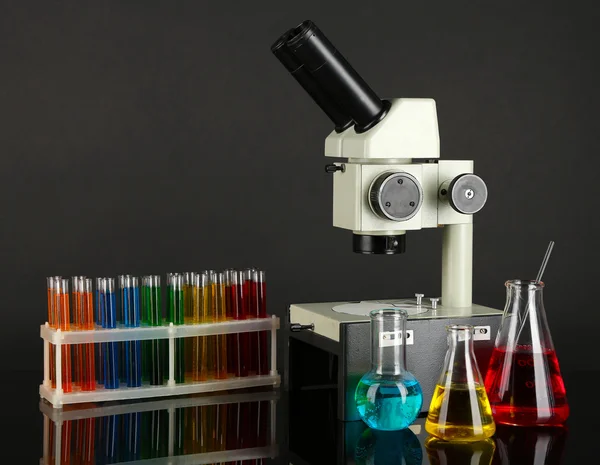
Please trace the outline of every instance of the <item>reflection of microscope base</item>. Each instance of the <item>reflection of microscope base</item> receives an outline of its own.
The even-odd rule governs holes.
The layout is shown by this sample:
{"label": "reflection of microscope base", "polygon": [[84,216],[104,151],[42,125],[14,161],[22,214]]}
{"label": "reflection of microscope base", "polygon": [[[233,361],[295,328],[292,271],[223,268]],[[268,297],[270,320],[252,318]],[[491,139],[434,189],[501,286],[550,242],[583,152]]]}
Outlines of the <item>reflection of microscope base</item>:
{"label": "reflection of microscope base", "polygon": [[[370,325],[368,316],[344,313],[331,309],[349,302],[291,304],[289,311],[289,323],[314,325],[314,330],[291,332],[286,357],[285,384],[290,390],[335,388],[338,392],[338,419],[345,421],[360,420],[354,401],[354,391],[358,382],[364,373],[370,370]],[[462,308],[453,308],[440,305],[435,309],[425,304],[417,306],[416,301],[408,299],[387,299],[360,304],[366,309],[375,302],[381,303],[380,307],[392,307],[405,308],[409,313],[407,332],[407,367],[420,382],[423,392],[423,412],[427,411],[447,351],[445,326],[449,324],[469,324],[475,326],[474,345],[478,365],[484,377],[495,341],[492,335],[496,334],[500,324],[502,311],[478,305]]]}

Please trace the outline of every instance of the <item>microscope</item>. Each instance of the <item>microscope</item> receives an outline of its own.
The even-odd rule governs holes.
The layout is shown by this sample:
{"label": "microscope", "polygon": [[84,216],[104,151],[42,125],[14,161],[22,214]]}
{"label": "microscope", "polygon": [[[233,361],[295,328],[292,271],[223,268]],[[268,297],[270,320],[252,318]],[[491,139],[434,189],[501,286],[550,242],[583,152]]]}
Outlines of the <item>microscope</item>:
{"label": "microscope", "polygon": [[406,343],[407,368],[419,379],[424,394],[423,411],[427,411],[446,351],[446,324],[468,324],[474,327],[475,352],[480,370],[485,374],[503,311],[472,303],[473,215],[484,207],[488,194],[485,182],[473,172],[473,160],[441,160],[436,102],[429,98],[400,98],[380,99],[356,71],[312,21],[305,21],[281,36],[271,47],[272,52],[333,123],[334,128],[325,140],[324,155],[333,161],[324,168],[333,175],[333,226],[351,231],[354,253],[399,255],[405,252],[408,232],[428,228],[441,228],[443,236],[441,296],[425,296],[417,292],[410,298],[352,302],[302,303],[290,305],[288,313],[290,331],[286,357],[285,383],[289,390],[323,388],[337,390],[339,419],[345,421],[359,420],[354,401],[354,390],[361,376],[370,369],[370,310],[395,306],[408,312]]}

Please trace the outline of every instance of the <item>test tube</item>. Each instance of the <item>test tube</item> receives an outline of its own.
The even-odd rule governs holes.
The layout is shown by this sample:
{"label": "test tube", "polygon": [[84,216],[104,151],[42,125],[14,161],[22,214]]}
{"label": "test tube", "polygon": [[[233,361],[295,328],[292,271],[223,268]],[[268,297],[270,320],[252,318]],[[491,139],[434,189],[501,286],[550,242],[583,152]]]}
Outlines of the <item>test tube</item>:
{"label": "test tube", "polygon": [[[128,303],[125,302],[126,295],[125,288],[125,281],[130,275],[117,275],[117,287],[116,291],[118,295],[117,302],[117,325],[124,325],[124,314]],[[119,358],[119,377],[120,383],[127,383],[127,352],[126,341],[119,341],[117,343]]]}
{"label": "test tube", "polygon": [[[57,288],[55,288],[55,303],[57,310],[58,320],[58,328],[62,331],[67,331],[71,330],[70,319],[69,290],[69,279],[58,279],[59,284]],[[62,368],[61,372],[62,376],[62,388],[65,393],[71,392],[72,390],[71,346],[69,344],[63,344],[61,352],[62,358],[61,360]]]}
{"label": "test tube", "polygon": [[[192,279],[192,322],[199,325],[202,321],[203,295],[203,274],[194,274],[191,279]],[[201,380],[202,351],[203,340],[202,336],[192,337],[192,378],[195,382]]]}
{"label": "test tube", "polygon": [[[235,281],[237,284],[237,272],[232,269],[226,269],[225,274],[226,309],[226,314],[227,320],[234,320],[234,306],[237,302],[237,298],[234,300],[232,295],[234,275],[236,276]],[[227,371],[230,376],[236,376],[237,358],[237,334],[227,334]]]}
{"label": "test tube", "polygon": [[[79,285],[81,297],[81,318],[80,329],[85,330],[94,330],[94,317],[93,298],[92,294],[93,290],[93,283],[92,279],[86,278],[82,278]],[[89,343],[85,344],[79,344],[83,347],[82,355],[80,360],[81,364],[81,389],[84,391],[90,391],[95,390],[96,386],[95,375],[95,347],[94,343]]]}
{"label": "test tube", "polygon": [[[161,284],[159,275],[152,275],[146,277],[145,295],[144,300],[146,307],[144,311],[148,325],[153,326],[160,326],[162,323],[161,298]],[[148,360],[148,366],[150,382],[151,385],[162,385],[164,381],[164,369],[162,355],[162,341],[154,339],[149,341]]]}
{"label": "test tube", "polygon": [[[82,329],[82,294],[84,277],[80,276],[73,276],[71,279],[71,309],[73,329],[78,330]],[[73,347],[73,383],[77,385],[81,383],[83,364],[84,348],[82,344],[78,344]]]}
{"label": "test tube", "polygon": [[[266,285],[265,272],[262,270],[255,270],[253,273],[254,288],[256,291],[256,318],[267,318],[266,307]],[[265,375],[269,374],[268,355],[268,331],[261,331],[256,333],[255,334],[258,339],[257,356],[257,374],[261,375]]]}
{"label": "test tube", "polygon": [[[237,312],[237,319],[242,320],[247,319],[247,310],[249,302],[249,297],[250,283],[246,279],[247,271],[240,271],[237,273],[238,279],[237,291],[236,294],[238,299]],[[249,375],[249,366],[250,344],[249,333],[238,333],[238,376],[245,377]]]}
{"label": "test tube", "polygon": [[[249,268],[244,271],[243,296],[242,300],[243,304],[242,307],[244,315],[244,319],[249,319],[256,318],[257,310],[257,301],[256,282],[253,281],[254,268]],[[257,341],[256,334],[246,333],[244,334],[246,350],[241,351],[244,362],[250,375],[256,374],[256,367]]]}
{"label": "test tube", "polygon": [[[103,277],[97,277],[95,280],[95,321],[97,326],[103,327],[103,307],[100,293],[102,286]],[[104,383],[104,349],[102,344],[95,344],[96,360],[97,360],[96,367],[97,372],[96,377],[98,384],[103,385]]]}
{"label": "test tube", "polygon": [[[122,288],[123,319],[125,327],[140,327],[140,304],[139,281],[138,277],[125,276],[121,282]],[[124,351],[125,353],[125,379],[128,387],[140,387],[142,383],[141,346],[141,341],[125,341]]]}
{"label": "test tube", "polygon": [[[216,286],[215,293],[215,320],[218,322],[226,321],[227,317],[226,314],[227,310],[226,305],[226,298],[225,273],[216,273],[213,277]],[[215,372],[215,378],[219,379],[223,379],[227,378],[227,340],[226,335],[216,335]]]}
{"label": "test tube", "polygon": [[[115,284],[114,278],[103,278],[100,293],[100,299],[102,303],[103,317],[103,328],[108,329],[115,329],[117,326],[117,314],[116,307]],[[106,342],[102,343],[104,350],[104,385],[106,389],[115,389],[119,387],[119,367],[118,346],[116,342]]]}
{"label": "test tube", "polygon": [[[203,298],[202,307],[202,315],[201,322],[206,323],[213,322],[215,313],[214,307],[215,303],[216,283],[214,276],[215,272],[212,270],[203,271],[201,278]],[[215,353],[214,346],[216,342],[215,336],[201,336],[201,355],[200,380],[205,381],[215,372],[214,365],[214,357]]]}
{"label": "test tube", "polygon": [[[175,325],[180,325],[184,324],[184,298],[183,287],[184,279],[183,275],[173,273],[168,275],[167,279],[168,291],[168,314],[169,322]],[[175,340],[175,383],[185,383],[185,362],[184,341],[182,337]]]}
{"label": "test tube", "polygon": [[[60,277],[56,276],[51,277],[47,277],[47,287],[48,309],[48,323],[50,327],[55,329],[58,328],[58,320],[56,302],[56,287],[59,283]],[[54,344],[50,344],[50,357],[49,361],[50,379],[52,387],[56,387],[55,371],[56,347]]]}

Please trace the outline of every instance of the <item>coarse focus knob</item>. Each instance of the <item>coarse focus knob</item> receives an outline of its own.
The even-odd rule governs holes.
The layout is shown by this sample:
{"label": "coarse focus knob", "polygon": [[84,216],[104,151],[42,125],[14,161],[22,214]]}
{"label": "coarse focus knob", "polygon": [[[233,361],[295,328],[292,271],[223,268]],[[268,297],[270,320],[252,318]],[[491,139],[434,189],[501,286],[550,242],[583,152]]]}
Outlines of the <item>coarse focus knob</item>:
{"label": "coarse focus knob", "polygon": [[395,221],[405,221],[415,216],[419,210],[423,202],[423,193],[421,185],[413,175],[405,172],[385,172],[378,176],[373,182],[370,187],[369,194],[369,201],[371,208],[375,214],[383,219],[387,219]]}
{"label": "coarse focus knob", "polygon": [[344,172],[345,170],[345,165],[341,165],[329,164],[325,166],[325,169],[326,173],[335,173],[336,171],[340,171]]}
{"label": "coarse focus knob", "polygon": [[488,192],[486,184],[480,177],[470,173],[466,173],[455,177],[450,183],[448,187],[447,197],[448,201],[454,210],[462,214],[473,214],[478,212],[482,209],[486,202],[488,197]]}

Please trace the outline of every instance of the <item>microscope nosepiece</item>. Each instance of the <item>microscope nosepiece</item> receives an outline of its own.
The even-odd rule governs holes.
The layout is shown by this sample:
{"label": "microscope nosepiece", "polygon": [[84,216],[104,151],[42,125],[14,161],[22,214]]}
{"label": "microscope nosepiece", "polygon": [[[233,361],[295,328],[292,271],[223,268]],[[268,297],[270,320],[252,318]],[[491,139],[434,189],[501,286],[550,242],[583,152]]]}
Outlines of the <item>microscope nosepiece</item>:
{"label": "microscope nosepiece", "polygon": [[366,131],[374,126],[385,117],[391,105],[389,101],[382,101],[312,21],[305,21],[288,32],[286,43],[288,49],[312,76],[320,88],[354,120],[356,132],[361,133]]}
{"label": "microscope nosepiece", "polygon": [[336,103],[331,98],[319,85],[314,78],[305,65],[299,61],[295,54],[290,51],[287,45],[287,41],[292,34],[292,28],[277,40],[271,47],[271,51],[288,71],[311,97],[314,101],[335,125],[335,131],[340,133],[351,127],[354,123],[351,117]]}
{"label": "microscope nosepiece", "polygon": [[386,254],[388,255],[404,253],[406,249],[406,234],[380,236],[374,235],[353,234],[353,252],[361,254]]}

